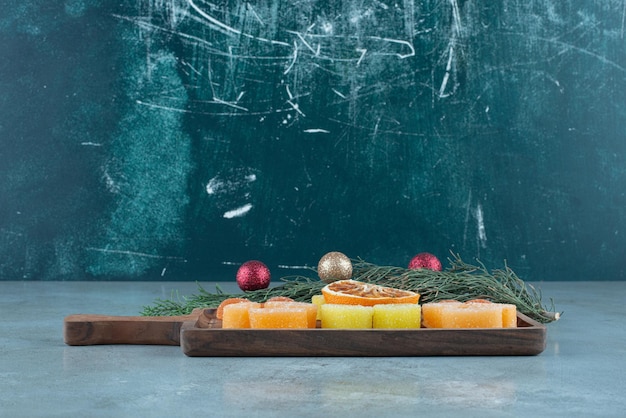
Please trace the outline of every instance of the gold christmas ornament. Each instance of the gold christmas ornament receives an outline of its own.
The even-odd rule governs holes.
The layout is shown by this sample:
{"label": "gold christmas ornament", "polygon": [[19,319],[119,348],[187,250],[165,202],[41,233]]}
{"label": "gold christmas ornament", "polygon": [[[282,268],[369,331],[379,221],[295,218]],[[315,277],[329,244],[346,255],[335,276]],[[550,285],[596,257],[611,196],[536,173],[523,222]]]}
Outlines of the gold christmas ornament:
{"label": "gold christmas ornament", "polygon": [[352,276],[352,264],[349,258],[341,252],[329,252],[321,258],[318,264],[318,274],[321,280],[327,283],[330,283],[339,280],[349,280]]}

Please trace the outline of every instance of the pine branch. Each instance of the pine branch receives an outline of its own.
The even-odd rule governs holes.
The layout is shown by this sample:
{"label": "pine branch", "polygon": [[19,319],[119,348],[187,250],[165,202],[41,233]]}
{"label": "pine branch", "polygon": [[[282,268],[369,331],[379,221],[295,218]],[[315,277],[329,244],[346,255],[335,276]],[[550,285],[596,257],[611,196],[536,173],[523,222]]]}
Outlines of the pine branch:
{"label": "pine branch", "polygon": [[[508,303],[516,305],[519,311],[540,322],[547,323],[559,319],[560,313],[556,312],[552,300],[550,308],[543,305],[541,292],[523,281],[505,264],[504,268],[490,271],[480,262],[476,266],[463,261],[458,254],[452,253],[452,259],[449,258],[450,267],[443,271],[420,269],[413,270],[394,266],[380,266],[366,262],[360,259],[352,260],[354,280],[418,292],[421,296],[420,303],[435,302],[448,299],[463,301],[476,298],[483,298],[499,303]],[[319,294],[326,283],[319,280],[301,276],[290,276],[280,279],[284,282],[278,286],[260,290],[233,294],[225,293],[217,285],[214,293],[207,291],[198,283],[199,293],[188,297],[166,300],[158,300],[151,306],[144,306],[142,316],[167,316],[188,314],[196,307],[217,307],[223,300],[233,297],[244,297],[252,301],[261,302],[275,296],[286,296],[298,301],[310,302],[313,295]]]}

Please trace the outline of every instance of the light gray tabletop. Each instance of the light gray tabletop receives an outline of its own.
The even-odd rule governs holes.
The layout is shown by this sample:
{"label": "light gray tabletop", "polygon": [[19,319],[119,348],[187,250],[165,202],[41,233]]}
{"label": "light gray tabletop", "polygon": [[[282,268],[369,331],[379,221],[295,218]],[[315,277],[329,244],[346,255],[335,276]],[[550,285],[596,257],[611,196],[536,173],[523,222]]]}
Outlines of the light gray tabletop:
{"label": "light gray tabletop", "polygon": [[[0,341],[0,417],[136,417],[187,416],[228,417],[232,416],[345,417],[409,416],[546,417],[626,417],[626,282],[545,282],[532,284],[541,290],[546,303],[551,297],[563,315],[559,321],[548,325],[547,348],[541,355],[528,357],[272,358],[193,358],[185,356],[176,346],[135,346],[123,345],[72,347],[63,344],[62,319],[71,313],[97,313],[115,315],[137,315],[143,306],[152,304],[156,298],[169,298],[178,291],[179,296],[197,294],[197,283],[163,282],[0,282],[1,329]],[[235,291],[236,283],[219,283],[225,291]],[[204,289],[213,290],[214,284],[202,283]]]}

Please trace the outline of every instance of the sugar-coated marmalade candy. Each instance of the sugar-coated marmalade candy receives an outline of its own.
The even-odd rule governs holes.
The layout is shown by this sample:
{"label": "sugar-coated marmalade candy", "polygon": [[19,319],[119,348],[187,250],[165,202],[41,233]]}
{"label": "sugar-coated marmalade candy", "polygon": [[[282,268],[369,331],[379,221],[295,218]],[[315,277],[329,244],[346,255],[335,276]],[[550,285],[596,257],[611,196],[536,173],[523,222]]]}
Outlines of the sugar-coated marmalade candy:
{"label": "sugar-coated marmalade candy", "polygon": [[303,307],[287,306],[293,303],[281,303],[270,306],[265,306],[261,308],[251,308],[249,311],[250,327],[258,329],[278,329],[309,328],[309,325],[307,309]]}
{"label": "sugar-coated marmalade candy", "polygon": [[450,306],[450,304],[461,304],[461,302],[451,300],[445,301],[426,303],[422,305],[422,325],[427,328],[444,328],[442,321],[442,314],[443,310]]}
{"label": "sugar-coated marmalade candy", "polygon": [[274,307],[297,308],[301,308],[306,310],[307,314],[307,324],[308,328],[316,328],[318,312],[318,308],[315,304],[303,302],[290,301],[268,301],[264,303],[264,308]]}
{"label": "sugar-coated marmalade candy", "polygon": [[503,328],[513,328],[517,327],[517,309],[516,305],[510,304],[502,304],[502,308]]}
{"label": "sugar-coated marmalade candy", "polygon": [[373,308],[373,328],[394,329],[413,329],[421,327],[421,308],[419,304],[384,304],[382,305],[375,305]]}
{"label": "sugar-coated marmalade candy", "polygon": [[502,328],[502,307],[494,304],[474,304],[463,303],[459,304],[455,304],[443,309],[441,313],[441,322],[443,328]]}
{"label": "sugar-coated marmalade candy", "polygon": [[250,308],[261,307],[261,303],[251,302],[243,302],[241,303],[236,303],[227,305],[223,307],[222,328],[250,328],[249,313]]}
{"label": "sugar-coated marmalade candy", "polygon": [[451,301],[428,303],[422,305],[422,323],[424,327],[431,328],[513,328],[517,326],[517,309],[515,305],[509,304],[493,303],[483,299],[475,299],[463,303],[456,301]]}
{"label": "sugar-coated marmalade candy", "polygon": [[321,312],[320,305],[325,304],[325,300],[323,295],[319,294],[317,295],[313,295],[310,302],[318,307],[317,312],[317,319],[320,320],[321,318]]}
{"label": "sugar-coated marmalade candy", "polygon": [[372,328],[373,309],[371,306],[331,304],[326,303],[320,306],[321,312],[321,324],[322,328],[353,329],[363,329]]}

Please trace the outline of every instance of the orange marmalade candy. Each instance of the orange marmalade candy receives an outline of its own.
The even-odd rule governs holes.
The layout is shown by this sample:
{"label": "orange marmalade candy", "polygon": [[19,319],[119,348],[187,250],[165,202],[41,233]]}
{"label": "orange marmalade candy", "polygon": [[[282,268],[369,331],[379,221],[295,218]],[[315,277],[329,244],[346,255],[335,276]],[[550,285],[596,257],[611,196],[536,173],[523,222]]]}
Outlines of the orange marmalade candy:
{"label": "orange marmalade candy", "polygon": [[238,297],[233,297],[235,298],[228,298],[221,302],[216,311],[216,318],[219,319],[223,319],[223,311],[225,306],[236,303],[249,302],[251,302],[247,299]]}
{"label": "orange marmalade candy", "polygon": [[307,328],[309,328],[309,324],[307,316],[307,310],[301,307],[289,306],[293,304],[284,302],[271,306],[267,306],[249,309],[250,328],[263,329]]}
{"label": "orange marmalade candy", "polygon": [[250,328],[249,310],[253,308],[260,308],[262,304],[254,302],[247,301],[242,303],[234,303],[225,305],[223,309],[222,328],[226,329],[229,328]]}
{"label": "orange marmalade candy", "polygon": [[273,308],[282,306],[288,308],[301,308],[305,310],[307,314],[307,328],[316,328],[317,322],[318,311],[318,307],[311,303],[291,301],[278,301],[269,299],[264,305],[264,308]]}
{"label": "orange marmalade candy", "polygon": [[450,301],[422,304],[422,319],[424,327],[433,328],[512,328],[517,326],[517,310],[515,305],[509,304],[493,303],[487,300],[481,299],[475,299],[463,303],[456,301]]}

